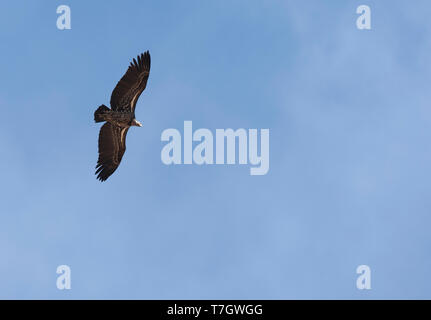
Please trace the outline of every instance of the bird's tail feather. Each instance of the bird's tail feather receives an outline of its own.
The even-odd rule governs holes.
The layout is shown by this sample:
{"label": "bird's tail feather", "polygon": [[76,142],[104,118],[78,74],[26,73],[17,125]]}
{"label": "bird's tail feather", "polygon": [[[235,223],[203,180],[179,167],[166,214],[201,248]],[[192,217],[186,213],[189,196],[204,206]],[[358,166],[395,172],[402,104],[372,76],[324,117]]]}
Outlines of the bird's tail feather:
{"label": "bird's tail feather", "polygon": [[96,123],[105,121],[105,119],[104,115],[110,110],[107,106],[103,105],[100,105],[96,111],[95,111],[94,115],[94,119]]}

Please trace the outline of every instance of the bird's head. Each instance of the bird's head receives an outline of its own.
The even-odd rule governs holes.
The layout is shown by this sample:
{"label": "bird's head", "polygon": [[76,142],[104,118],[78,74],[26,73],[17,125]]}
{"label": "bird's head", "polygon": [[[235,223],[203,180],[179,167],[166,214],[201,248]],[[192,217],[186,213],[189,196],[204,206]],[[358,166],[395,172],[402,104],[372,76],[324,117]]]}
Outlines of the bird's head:
{"label": "bird's head", "polygon": [[142,124],[138,121],[135,119],[133,119],[131,125],[134,126],[142,127]]}

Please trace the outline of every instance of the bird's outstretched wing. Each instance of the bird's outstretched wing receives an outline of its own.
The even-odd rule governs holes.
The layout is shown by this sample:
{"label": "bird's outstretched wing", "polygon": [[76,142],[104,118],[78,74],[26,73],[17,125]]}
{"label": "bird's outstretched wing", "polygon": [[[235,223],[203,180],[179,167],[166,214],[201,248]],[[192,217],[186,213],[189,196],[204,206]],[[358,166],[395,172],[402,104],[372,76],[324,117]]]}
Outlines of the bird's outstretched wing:
{"label": "bird's outstretched wing", "polygon": [[110,102],[111,108],[115,111],[119,111],[134,112],[137,101],[140,95],[144,90],[146,86],[150,71],[151,61],[149,51],[146,51],[131,62],[127,71],[118,83],[112,93]]}
{"label": "bird's outstretched wing", "polygon": [[128,127],[121,127],[113,125],[107,121],[100,129],[98,145],[99,151],[99,156],[95,173],[100,181],[104,181],[111,175],[112,175],[119,165],[126,149],[126,136],[128,131]]}

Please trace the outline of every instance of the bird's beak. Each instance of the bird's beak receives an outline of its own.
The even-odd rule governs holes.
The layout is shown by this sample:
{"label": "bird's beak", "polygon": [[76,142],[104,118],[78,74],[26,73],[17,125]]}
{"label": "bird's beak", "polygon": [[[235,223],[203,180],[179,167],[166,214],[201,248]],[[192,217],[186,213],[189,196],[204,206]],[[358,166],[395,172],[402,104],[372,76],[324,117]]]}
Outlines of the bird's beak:
{"label": "bird's beak", "polygon": [[140,127],[142,127],[142,125],[139,121],[135,120],[133,121],[133,125]]}

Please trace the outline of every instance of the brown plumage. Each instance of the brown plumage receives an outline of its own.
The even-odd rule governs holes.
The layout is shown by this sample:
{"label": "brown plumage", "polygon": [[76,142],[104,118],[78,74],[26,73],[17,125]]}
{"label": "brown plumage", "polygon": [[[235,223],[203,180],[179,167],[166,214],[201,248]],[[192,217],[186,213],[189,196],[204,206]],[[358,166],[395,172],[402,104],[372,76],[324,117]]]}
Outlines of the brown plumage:
{"label": "brown plumage", "polygon": [[107,121],[100,129],[98,146],[99,148],[99,156],[95,173],[100,181],[105,181],[116,170],[120,163],[126,149],[126,137],[128,130],[131,126],[142,126],[140,122],[135,119],[135,109],[138,98],[145,89],[149,75],[150,70],[151,60],[148,50],[133,60],[124,75],[118,83],[112,93],[110,103],[111,109],[102,104],[95,112],[94,117],[95,122]]}

